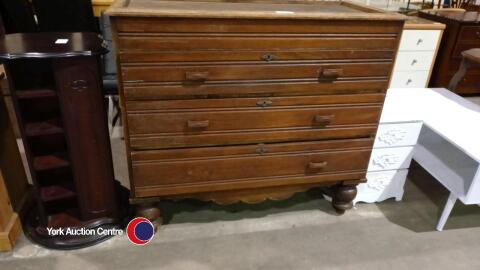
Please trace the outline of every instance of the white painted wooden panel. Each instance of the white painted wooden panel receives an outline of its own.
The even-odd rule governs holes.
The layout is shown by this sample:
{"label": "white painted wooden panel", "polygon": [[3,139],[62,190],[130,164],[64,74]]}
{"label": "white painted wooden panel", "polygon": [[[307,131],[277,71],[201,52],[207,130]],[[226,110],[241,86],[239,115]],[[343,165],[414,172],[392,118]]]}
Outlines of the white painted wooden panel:
{"label": "white painted wooden panel", "polygon": [[473,181],[472,179],[472,184],[470,189],[467,194],[466,199],[465,198],[466,203],[475,204],[480,204],[480,163],[478,163],[477,170],[475,174]]}
{"label": "white painted wooden panel", "polygon": [[402,51],[430,51],[435,50],[441,31],[439,30],[404,30],[402,34],[402,38],[401,38],[399,50]]}
{"label": "white painted wooden panel", "polygon": [[427,88],[389,88],[387,92],[381,116],[380,123],[408,122],[422,121],[424,113],[424,111],[417,108],[425,108],[425,99],[422,97],[425,95],[424,91],[431,91]]}
{"label": "white painted wooden panel", "polygon": [[467,201],[467,195],[475,178],[479,164],[478,162],[474,160],[459,149],[451,142],[442,137],[444,134],[439,134],[428,126],[426,124],[421,132],[418,143],[415,147],[414,158],[419,164],[433,176],[444,186],[458,197],[463,203],[468,204],[473,202],[469,200],[475,200],[475,203],[480,203],[480,197],[472,197]]}
{"label": "white painted wooden panel", "polygon": [[369,164],[368,171],[376,171],[391,170],[404,169],[409,168],[411,162],[413,151],[413,146],[408,146],[406,147],[380,148],[376,148],[372,150],[372,152]]}
{"label": "white painted wooden panel", "polygon": [[413,122],[409,123],[400,123],[384,124],[380,124],[375,139],[374,148],[389,147],[408,146],[412,146],[416,144],[418,139],[419,134],[422,126],[422,122]]}
{"label": "white painted wooden panel", "polygon": [[408,172],[407,168],[400,170],[394,170],[374,172],[368,172],[366,177],[367,179],[367,183],[363,183],[357,186],[358,193],[356,197],[353,202],[355,204],[358,202],[365,202],[369,203],[376,202],[380,202],[385,200],[389,198],[395,198],[396,201],[400,201],[402,199],[404,192],[404,186]]}
{"label": "white painted wooden panel", "polygon": [[433,61],[434,51],[401,51],[403,52],[398,52],[394,68],[394,72],[401,71],[405,71],[430,70]]}
{"label": "white painted wooden panel", "polygon": [[428,78],[429,73],[428,69],[424,71],[397,71],[392,74],[392,78],[390,84],[390,88],[421,88],[426,86]]}

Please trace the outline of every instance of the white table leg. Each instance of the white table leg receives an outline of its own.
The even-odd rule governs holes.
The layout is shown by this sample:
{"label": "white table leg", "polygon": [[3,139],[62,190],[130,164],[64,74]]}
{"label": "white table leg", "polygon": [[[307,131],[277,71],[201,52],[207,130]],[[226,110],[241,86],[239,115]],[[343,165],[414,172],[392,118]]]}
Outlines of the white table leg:
{"label": "white table leg", "polygon": [[457,199],[457,197],[452,193],[450,193],[438,223],[436,228],[438,232],[439,231],[442,231],[451,212],[451,211],[453,208]]}

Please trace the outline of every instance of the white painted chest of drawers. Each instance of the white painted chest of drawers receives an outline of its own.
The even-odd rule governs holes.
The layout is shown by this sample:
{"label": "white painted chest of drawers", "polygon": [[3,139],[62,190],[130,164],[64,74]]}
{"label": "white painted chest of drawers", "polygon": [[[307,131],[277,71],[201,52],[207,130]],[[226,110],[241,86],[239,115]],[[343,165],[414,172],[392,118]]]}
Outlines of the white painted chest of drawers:
{"label": "white painted chest of drawers", "polygon": [[443,29],[434,30],[404,29],[391,80],[390,84],[390,88],[418,88],[427,87],[433,66],[438,47],[440,42]]}
{"label": "white painted chest of drawers", "polygon": [[[408,172],[413,152],[413,147],[417,142],[422,123],[417,121],[403,122],[397,121],[402,117],[390,117],[397,113],[394,106],[395,100],[389,100],[388,95],[384,106],[369,165],[367,176],[367,183],[358,185],[358,193],[353,204],[360,202],[379,202],[389,198],[394,198],[398,201],[402,199],[403,193],[403,188]],[[420,88],[427,87],[445,25],[416,18],[405,24],[389,88]]]}

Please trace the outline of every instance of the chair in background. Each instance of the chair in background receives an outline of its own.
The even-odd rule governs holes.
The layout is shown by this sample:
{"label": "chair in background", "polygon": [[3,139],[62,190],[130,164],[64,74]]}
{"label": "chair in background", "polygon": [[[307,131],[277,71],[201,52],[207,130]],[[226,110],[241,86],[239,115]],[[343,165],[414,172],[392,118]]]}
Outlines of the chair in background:
{"label": "chair in background", "polygon": [[[473,66],[480,66],[480,48],[476,48],[474,49],[466,50],[461,53],[462,57],[462,61],[458,71],[455,74],[450,81],[448,88],[450,90],[455,93],[456,88],[460,82],[464,77],[468,69],[469,68]],[[478,87],[480,88],[480,84]]]}
{"label": "chair in background", "polygon": [[103,84],[104,94],[107,99],[108,105],[108,116],[109,130],[112,137],[118,136],[114,133],[116,124],[119,123],[120,125],[120,110],[118,92],[118,86],[116,68],[116,61],[113,47],[112,34],[109,17],[106,14],[102,13],[99,19],[100,24],[100,31],[103,36],[103,38],[107,44],[109,49],[109,52],[103,56],[103,67],[104,65]]}

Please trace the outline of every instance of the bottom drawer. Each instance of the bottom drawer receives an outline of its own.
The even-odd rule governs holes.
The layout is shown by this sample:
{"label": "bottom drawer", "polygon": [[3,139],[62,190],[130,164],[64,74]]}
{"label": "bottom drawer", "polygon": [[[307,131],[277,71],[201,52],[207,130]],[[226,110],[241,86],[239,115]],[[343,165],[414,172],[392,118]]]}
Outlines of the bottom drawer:
{"label": "bottom drawer", "polygon": [[132,152],[132,166],[133,186],[136,197],[143,197],[180,194],[261,187],[346,180],[359,180],[364,178],[373,144],[373,139],[356,139],[354,140],[342,140],[310,142],[221,147],[144,151]]}
{"label": "bottom drawer", "polygon": [[376,202],[380,202],[389,198],[395,198],[398,202],[402,199],[404,191],[404,186],[408,173],[408,169],[402,169],[400,170],[396,170],[373,172],[367,172],[367,182],[361,184],[357,186],[357,195],[354,200],[354,204],[358,202],[365,202],[369,203]]}
{"label": "bottom drawer", "polygon": [[423,88],[427,86],[428,82],[429,71],[428,70],[424,71],[395,71],[392,76],[389,88]]}

